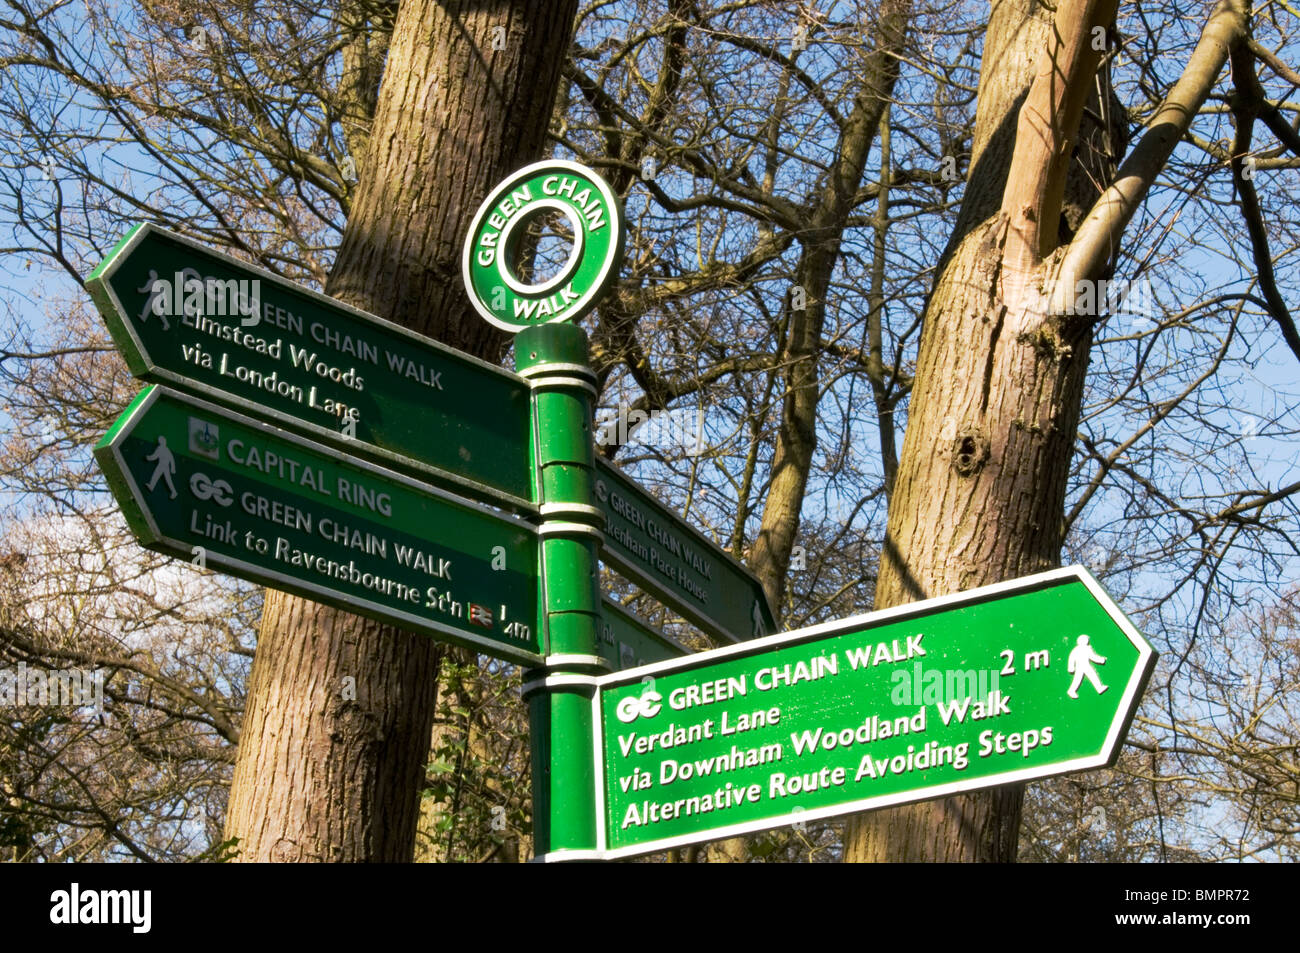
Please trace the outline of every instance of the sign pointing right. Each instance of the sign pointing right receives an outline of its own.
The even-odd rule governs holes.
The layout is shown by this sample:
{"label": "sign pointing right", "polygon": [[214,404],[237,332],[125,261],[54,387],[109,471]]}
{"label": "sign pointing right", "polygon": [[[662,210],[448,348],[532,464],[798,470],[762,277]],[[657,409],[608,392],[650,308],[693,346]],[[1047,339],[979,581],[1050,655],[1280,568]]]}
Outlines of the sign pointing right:
{"label": "sign pointing right", "polygon": [[605,538],[601,557],[629,579],[713,637],[726,642],[746,641],[776,632],[773,615],[759,580],[743,565],[608,462],[596,456],[595,503],[605,515]]}
{"label": "sign pointing right", "polygon": [[595,704],[603,857],[614,858],[1113,764],[1157,653],[1086,570],[1076,566],[601,677]]}

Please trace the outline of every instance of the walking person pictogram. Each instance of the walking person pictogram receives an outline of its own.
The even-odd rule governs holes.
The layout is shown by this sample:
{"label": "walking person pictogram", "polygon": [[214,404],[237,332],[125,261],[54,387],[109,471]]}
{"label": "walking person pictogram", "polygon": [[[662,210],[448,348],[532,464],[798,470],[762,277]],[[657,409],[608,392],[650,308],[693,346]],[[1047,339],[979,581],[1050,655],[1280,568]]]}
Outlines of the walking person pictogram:
{"label": "walking person pictogram", "polygon": [[146,457],[146,461],[157,461],[157,465],[151,478],[145,487],[151,493],[160,478],[164,481],[170,493],[170,498],[175,499],[178,495],[171,476],[176,472],[176,465],[173,453],[168,447],[164,436],[159,436],[157,446],[153,453]]}
{"label": "walking person pictogram", "polygon": [[[164,330],[169,330],[170,326],[166,316],[170,306],[165,283],[160,283],[155,270],[150,269],[149,278],[142,287],[138,289],[138,293],[147,294],[147,298],[138,316],[138,321],[145,322],[150,314],[156,314],[160,319]],[[160,301],[162,307],[156,307]]]}
{"label": "walking person pictogram", "polygon": [[1075,676],[1067,693],[1071,698],[1078,698],[1077,691],[1085,677],[1087,678],[1099,695],[1105,692],[1108,687],[1102,683],[1093,665],[1106,663],[1106,658],[1095,654],[1089,642],[1089,636],[1085,634],[1078,637],[1077,644],[1068,657],[1067,670]]}

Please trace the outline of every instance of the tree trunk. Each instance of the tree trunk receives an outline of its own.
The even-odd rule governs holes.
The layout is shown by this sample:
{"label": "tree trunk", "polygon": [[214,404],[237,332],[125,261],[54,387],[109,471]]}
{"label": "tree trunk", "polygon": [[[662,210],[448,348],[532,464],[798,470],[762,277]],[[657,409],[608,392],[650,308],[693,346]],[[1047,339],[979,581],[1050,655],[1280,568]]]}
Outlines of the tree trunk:
{"label": "tree trunk", "polygon": [[[988,288],[997,281],[1007,223],[999,215],[967,236],[942,273],[931,301],[921,342],[910,415],[893,496],[876,595],[877,609],[1045,570],[1058,564],[1065,489],[1092,336],[1086,326],[1071,335],[1043,320],[1045,307],[1029,292],[991,302]],[[1011,788],[879,812],[851,822],[846,839],[845,860],[1009,861],[1015,854],[1022,788]]]}
{"label": "tree trunk", "polygon": [[[1068,69],[1067,53],[1092,60],[1075,68],[1092,90],[1099,51],[1052,44],[1053,18],[1031,0],[995,4],[985,42],[972,161],[963,209],[926,309],[903,449],[893,490],[875,600],[876,609],[955,592],[1052,568],[1058,564],[1065,493],[1091,345],[1091,323],[1050,317],[1042,251],[1051,251],[1058,239],[1066,174],[1052,170],[1050,158],[1070,155],[1085,97],[1050,99],[1051,109],[1041,110],[1030,88],[1044,70]],[[1016,855],[1023,786],[1017,785],[879,812],[851,819],[846,832],[845,861],[1011,861]],[[1086,1],[1060,6],[1056,27],[1109,26],[1114,14]],[[1010,207],[1043,224],[1043,240],[1026,253],[1023,231],[1005,210]],[[1039,167],[1015,164],[1030,139],[1046,141]],[[1069,168],[1076,193],[1083,165],[1076,159]]]}
{"label": "tree trunk", "polygon": [[[347,302],[491,361],[499,361],[505,342],[501,334],[471,313],[460,280],[460,250],[474,207],[506,173],[541,156],[565,50],[571,38],[576,2],[402,0],[366,151],[358,166],[360,180],[342,243],[326,291]],[[268,590],[229,803],[226,836],[239,838],[239,860],[410,861],[434,710],[439,662],[445,650],[437,641]]]}
{"label": "tree trunk", "polygon": [[[878,609],[1049,569],[1058,563],[1064,523],[1063,504],[1087,369],[1094,317],[1068,313],[1079,281],[1094,281],[1107,272],[1128,221],[1200,108],[1229,54],[1247,35],[1248,14],[1243,0],[1220,0],[1185,69],[1134,151],[1110,177],[1113,183],[1092,203],[1076,178],[1096,169],[1094,156],[1075,149],[1085,102],[1105,103],[1110,85],[1096,80],[1100,52],[1091,39],[1113,23],[1116,0],[1060,0],[1051,23],[1043,22],[1032,0],[997,4],[985,42],[972,169],[964,207],[925,314],[908,425],[889,515],[876,597]],[[844,860],[1009,861],[1015,859],[1023,788],[1011,787],[873,813],[849,821]],[[1079,207],[1092,207],[1080,221]],[[1097,140],[1087,131],[1089,150]]]}

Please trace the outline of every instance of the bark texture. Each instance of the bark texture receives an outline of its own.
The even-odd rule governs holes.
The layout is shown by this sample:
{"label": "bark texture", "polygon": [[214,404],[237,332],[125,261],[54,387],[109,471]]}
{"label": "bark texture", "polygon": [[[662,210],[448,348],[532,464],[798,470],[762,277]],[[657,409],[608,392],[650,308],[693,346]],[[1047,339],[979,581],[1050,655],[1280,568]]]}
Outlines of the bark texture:
{"label": "bark texture", "polygon": [[[879,609],[1041,571],[1058,565],[1064,497],[1091,344],[1090,323],[1051,316],[1043,282],[1050,267],[1041,253],[1053,251],[1061,231],[1063,194],[1097,199],[1095,155],[1086,166],[1073,149],[1088,89],[1093,89],[1099,55],[1078,41],[1096,21],[1108,27],[1115,13],[1094,2],[1062,3],[1054,20],[1032,0],[1003,0],[993,10],[986,42],[968,195],[926,309],[907,429],[889,508],[887,532],[876,593]],[[873,813],[850,820],[846,834],[845,861],[1007,861],[1015,858],[1023,787],[1010,787]]]}
{"label": "bark texture", "polygon": [[[1247,39],[1248,18],[1245,0],[1220,0],[1185,68],[1134,150],[1116,171],[1113,156],[1098,166],[1096,129],[1085,125],[1083,152],[1076,148],[1084,107],[1090,99],[1102,109],[1110,88],[1096,79],[1099,58],[1090,41],[1096,29],[1113,25],[1114,0],[1060,0],[1049,23],[1037,9],[1036,0],[1002,0],[994,9],[985,45],[973,164],[964,207],[926,310],[909,420],[889,515],[876,599],[879,609],[1056,567],[1060,557],[1065,491],[1092,339],[1092,318],[1065,314],[1079,280],[1094,281],[1109,269],[1128,221],[1202,105],[1231,50]],[[845,860],[1009,861],[1015,859],[1023,788],[1005,788],[874,813],[850,820],[846,834]],[[1093,202],[1102,178],[1112,182]]]}
{"label": "bark texture", "polygon": [[[1087,325],[1072,328],[1044,319],[1042,298],[1022,286],[1021,293],[1005,297],[989,292],[1012,277],[998,274],[1007,232],[1006,219],[999,216],[971,232],[950,259],[932,299],[921,343],[910,417],[890,507],[887,535],[877,587],[876,607],[883,608],[1053,568],[1059,559],[1061,516],[1091,337]],[[851,821],[846,836],[846,861],[887,860],[993,861],[1014,859],[1023,789],[1011,788],[878,812]]]}
{"label": "bark texture", "polygon": [[[506,173],[542,155],[564,52],[571,38],[576,2],[402,0],[365,153],[358,163],[359,185],[326,293],[490,361],[499,360],[505,343],[501,334],[471,313],[459,278],[460,250],[474,207]],[[237,838],[240,861],[410,861],[436,698],[438,667],[445,648],[433,640],[274,591],[267,593],[229,805],[225,836]]]}

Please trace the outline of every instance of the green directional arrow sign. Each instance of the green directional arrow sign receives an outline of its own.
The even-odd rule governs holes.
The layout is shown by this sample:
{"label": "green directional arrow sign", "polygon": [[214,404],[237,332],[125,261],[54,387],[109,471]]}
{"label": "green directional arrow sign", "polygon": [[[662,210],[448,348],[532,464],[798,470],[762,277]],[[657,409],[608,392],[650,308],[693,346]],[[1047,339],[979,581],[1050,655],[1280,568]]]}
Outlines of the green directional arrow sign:
{"label": "green directional arrow sign", "polygon": [[124,412],[94,451],[133,533],[149,548],[524,665],[541,665],[545,653],[538,634],[538,545],[536,528],[523,520],[479,506],[380,467],[344,457],[321,445],[193,398],[155,386],[146,389]]}
{"label": "green directional arrow sign", "polygon": [[594,700],[602,857],[618,857],[1113,764],[1157,654],[1088,572],[1077,566],[601,677]]}
{"label": "green directional arrow sign", "polygon": [[669,636],[640,619],[607,597],[601,597],[598,650],[615,671],[684,656],[691,653]]}
{"label": "green directional arrow sign", "polygon": [[133,374],[224,404],[467,495],[523,512],[535,511],[530,495],[528,384],[517,376],[150,224],[136,225],[85,282]]}
{"label": "green directional arrow sign", "polygon": [[607,462],[596,457],[595,502],[605,515],[603,559],[632,581],[714,637],[734,643],[775,633],[774,616],[759,581],[731,556]]}

